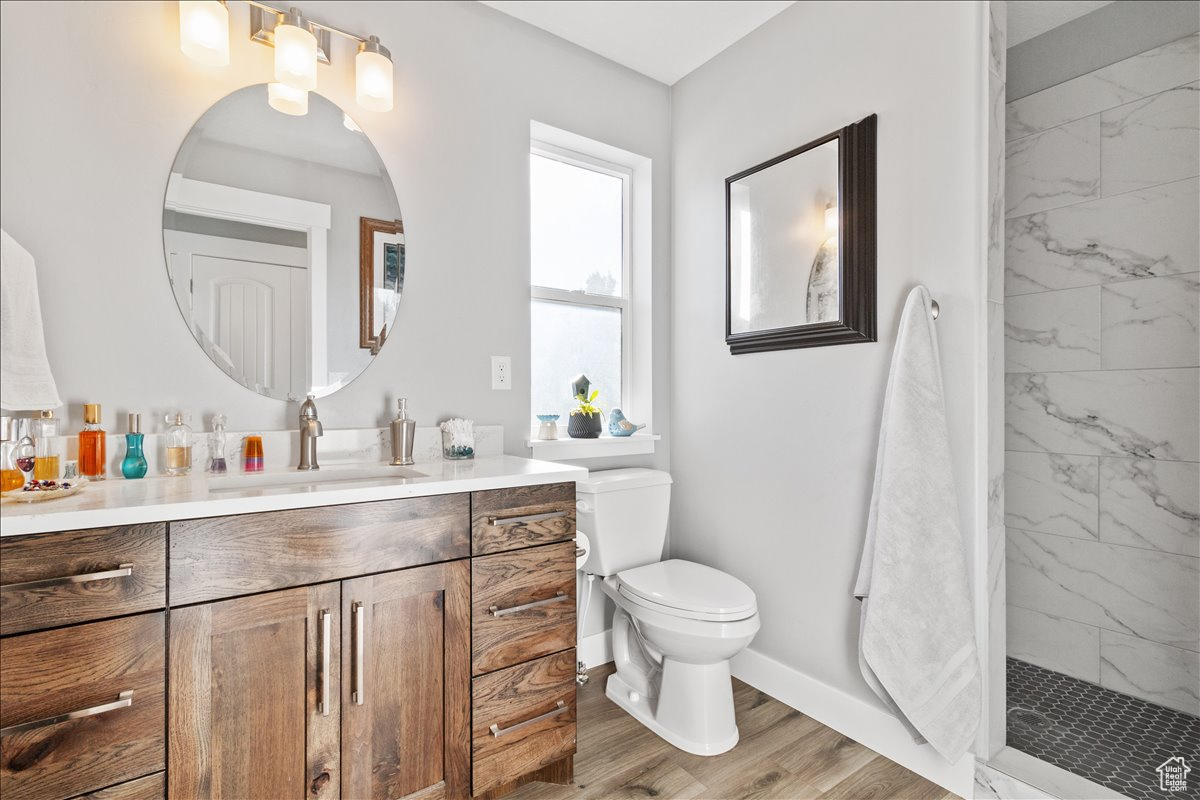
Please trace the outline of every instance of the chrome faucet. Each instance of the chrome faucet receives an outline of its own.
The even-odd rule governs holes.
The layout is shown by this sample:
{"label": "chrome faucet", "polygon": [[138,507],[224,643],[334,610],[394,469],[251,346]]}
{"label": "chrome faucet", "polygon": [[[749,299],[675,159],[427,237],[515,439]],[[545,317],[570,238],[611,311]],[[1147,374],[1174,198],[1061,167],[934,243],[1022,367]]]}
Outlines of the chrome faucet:
{"label": "chrome faucet", "polygon": [[317,438],[323,436],[323,427],[318,418],[314,394],[308,394],[299,411],[300,461],[297,469],[302,471],[319,469],[317,458]]}

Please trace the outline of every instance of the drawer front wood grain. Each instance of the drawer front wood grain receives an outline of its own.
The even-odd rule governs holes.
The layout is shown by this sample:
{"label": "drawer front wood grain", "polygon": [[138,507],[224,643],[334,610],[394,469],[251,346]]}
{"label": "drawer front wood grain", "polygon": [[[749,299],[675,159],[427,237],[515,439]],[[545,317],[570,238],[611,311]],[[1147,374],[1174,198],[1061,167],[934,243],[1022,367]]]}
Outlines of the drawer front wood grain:
{"label": "drawer front wood grain", "polygon": [[574,538],[576,529],[575,484],[572,482],[478,492],[472,493],[472,555],[479,555],[501,552]]}
{"label": "drawer front wood grain", "polygon": [[170,532],[171,606],[175,606],[328,581],[454,559],[469,555],[469,496],[458,494],[174,522]]}
{"label": "drawer front wood grain", "polygon": [[[164,728],[165,614],[159,612],[0,639],[0,795],[6,800],[59,800],[104,788],[164,769]],[[75,712],[78,718],[55,721]]]}
{"label": "drawer front wood grain", "polygon": [[78,796],[75,800],[165,800],[165,773],[160,772],[154,774]]}
{"label": "drawer front wood grain", "polygon": [[[0,539],[0,634],[7,635],[159,609],[166,604],[166,527],[164,523],[81,530]],[[96,580],[79,580],[88,576],[97,576]]]}
{"label": "drawer front wood grain", "polygon": [[572,647],[576,639],[576,594],[574,541],[479,557],[472,559],[472,590],[473,674],[479,675]]}
{"label": "drawer front wood grain", "polygon": [[576,708],[575,653],[574,649],[476,678],[473,682],[473,775],[472,794],[478,795],[574,754],[576,747]]}

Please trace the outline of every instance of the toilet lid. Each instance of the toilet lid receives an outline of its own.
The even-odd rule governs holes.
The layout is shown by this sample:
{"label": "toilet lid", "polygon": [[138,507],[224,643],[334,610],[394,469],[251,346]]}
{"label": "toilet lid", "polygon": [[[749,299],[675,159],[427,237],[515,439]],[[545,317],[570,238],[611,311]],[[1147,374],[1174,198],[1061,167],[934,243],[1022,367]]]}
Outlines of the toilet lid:
{"label": "toilet lid", "polygon": [[756,599],[752,590],[737,578],[707,566],[683,560],[673,559],[635,568],[617,573],[621,591],[635,600],[639,599],[688,614],[702,614],[709,619],[729,620],[744,619],[756,611]]}

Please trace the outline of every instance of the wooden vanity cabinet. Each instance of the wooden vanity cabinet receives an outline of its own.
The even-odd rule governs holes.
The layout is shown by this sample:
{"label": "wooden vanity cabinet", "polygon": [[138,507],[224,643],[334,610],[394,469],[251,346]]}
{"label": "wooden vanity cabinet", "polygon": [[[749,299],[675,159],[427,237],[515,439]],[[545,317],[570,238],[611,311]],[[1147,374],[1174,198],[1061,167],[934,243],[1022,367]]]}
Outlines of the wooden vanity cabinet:
{"label": "wooden vanity cabinet", "polygon": [[467,561],[454,561],[309,587],[283,590],[173,610],[170,638],[170,797],[263,799],[283,797],[339,798],[465,797],[469,791],[469,577]]}

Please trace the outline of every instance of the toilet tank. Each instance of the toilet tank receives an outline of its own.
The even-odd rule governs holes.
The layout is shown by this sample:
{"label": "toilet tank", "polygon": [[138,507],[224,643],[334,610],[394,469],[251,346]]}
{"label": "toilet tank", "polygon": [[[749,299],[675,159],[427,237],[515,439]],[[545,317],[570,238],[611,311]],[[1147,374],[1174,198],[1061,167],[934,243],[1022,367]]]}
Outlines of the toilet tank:
{"label": "toilet tank", "polygon": [[577,482],[577,529],[589,537],[590,551],[582,569],[586,572],[606,576],[661,560],[666,535],[672,478],[668,473],[651,469],[632,468],[592,472],[586,479]]}

